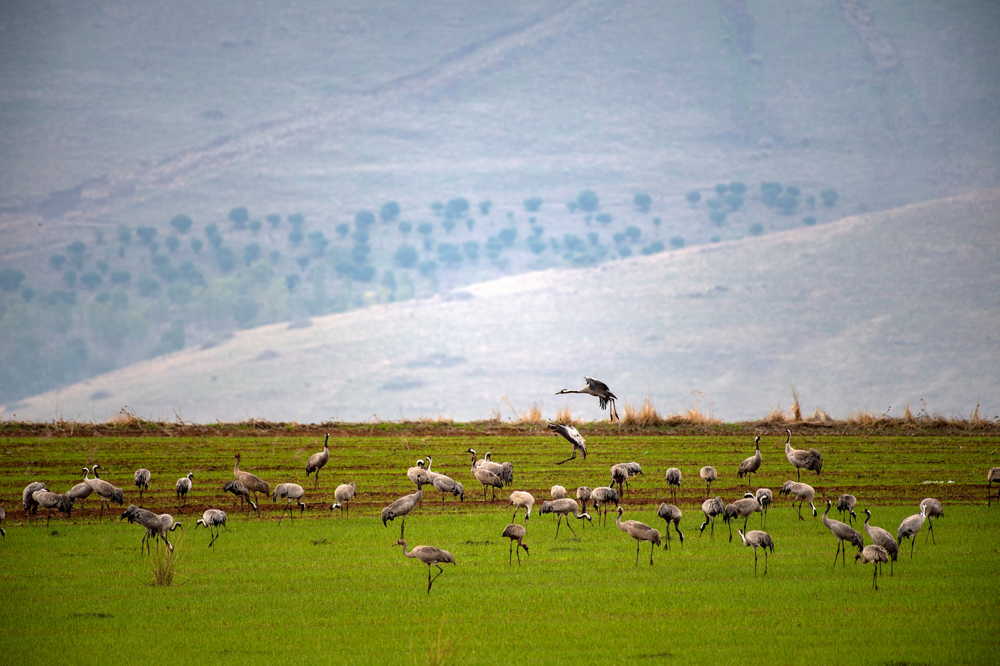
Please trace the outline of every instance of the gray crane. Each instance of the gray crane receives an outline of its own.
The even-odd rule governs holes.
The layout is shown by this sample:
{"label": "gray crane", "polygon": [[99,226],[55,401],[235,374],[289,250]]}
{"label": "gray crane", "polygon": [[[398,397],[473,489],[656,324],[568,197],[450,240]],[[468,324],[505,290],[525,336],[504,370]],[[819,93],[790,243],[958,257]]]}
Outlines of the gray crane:
{"label": "gray crane", "polygon": [[85,475],[84,480],[91,488],[92,492],[96,494],[101,498],[99,519],[103,518],[104,509],[106,505],[110,510],[110,504],[113,503],[120,505],[124,505],[124,499],[123,490],[104,480],[99,477],[98,469],[102,466],[98,464],[94,464],[90,470],[96,477],[92,479]]}
{"label": "gray crane", "polygon": [[898,544],[891,534],[886,530],[880,527],[870,525],[871,511],[867,508],[863,511],[866,515],[864,523],[866,532],[873,543],[880,546],[885,549],[889,556],[890,568],[890,575],[893,576],[893,563],[897,560],[898,554]]}
{"label": "gray crane", "polygon": [[987,488],[988,506],[991,506],[993,496],[992,493],[992,488],[994,483],[998,483],[998,493],[997,497],[1000,502],[1000,467],[992,467],[988,470],[987,477],[988,486]]}
{"label": "gray crane", "polygon": [[851,494],[841,494],[838,498],[836,508],[840,512],[842,520],[847,515],[848,522],[853,525],[853,522],[857,517],[854,509],[857,503],[857,497]]}
{"label": "gray crane", "polygon": [[510,504],[515,506],[511,521],[515,520],[518,510],[523,508],[525,512],[525,523],[529,519],[535,500],[531,493],[524,491],[514,491],[509,495]]}
{"label": "gray crane", "polygon": [[145,468],[139,468],[133,473],[134,485],[138,488],[140,502],[141,501],[143,493],[149,490],[151,478],[151,471]]}
{"label": "gray crane", "polygon": [[511,462],[507,461],[500,463],[494,463],[492,460],[492,453],[488,451],[484,454],[484,458],[487,464],[500,466],[495,472],[503,482],[504,486],[508,486],[512,484],[513,480],[513,465]]}
{"label": "gray crane", "polygon": [[429,454],[426,458],[427,462],[425,472],[432,486],[437,490],[442,493],[442,503],[448,493],[460,498],[460,501],[464,501],[464,488],[463,484],[444,474],[432,471],[431,467],[433,459]]}
{"label": "gray crane", "polygon": [[550,489],[550,499],[561,499],[567,497],[567,491],[565,487],[561,485],[555,484]]}
{"label": "gray crane", "polygon": [[706,498],[708,498],[710,494],[711,483],[717,480],[717,470],[712,466],[704,466],[700,468],[699,473],[700,478],[706,482]]}
{"label": "gray crane", "polygon": [[585,512],[581,513],[578,505],[575,499],[569,498],[561,498],[563,499],[549,500],[544,501],[538,515],[544,515],[548,513],[554,513],[558,515],[555,537],[557,539],[560,525],[564,518],[567,525],[574,536],[577,536],[568,519],[570,515],[580,520],[584,519],[591,521],[591,516]]}
{"label": "gray crane", "polygon": [[575,495],[578,502],[580,503],[582,511],[587,512],[587,504],[590,500],[592,491],[591,487],[583,486],[579,486],[576,491]]}
{"label": "gray crane", "polygon": [[773,554],[774,550],[774,546],[772,538],[767,532],[759,530],[752,530],[746,533],[742,529],[738,529],[738,533],[744,546],[748,547],[752,547],[754,555],[754,575],[757,576],[757,548],[760,547],[765,555],[765,569],[764,574],[766,577],[768,570],[768,549]]}
{"label": "gray crane", "polygon": [[935,498],[924,498],[920,503],[921,512],[926,515],[928,527],[928,532],[932,542],[936,544],[936,540],[934,536],[933,527],[934,519],[943,517],[943,508],[941,502]]}
{"label": "gray crane", "polygon": [[146,533],[141,542],[140,551],[150,552],[149,540],[159,538],[165,543],[169,551],[173,552],[174,548],[167,536],[167,532],[171,532],[183,526],[180,522],[175,522],[170,514],[156,514],[151,511],[130,504],[121,514],[120,519],[126,519],[131,523],[136,523],[146,528]]}
{"label": "gray crane", "polygon": [[[517,551],[517,558],[520,566],[519,549],[523,549],[528,555],[528,546],[522,542],[526,534],[526,529],[524,525],[513,523],[506,525],[500,537],[509,538],[509,567],[512,563],[511,551]],[[516,541],[517,547],[513,547]]]}
{"label": "gray crane", "polygon": [[67,494],[57,493],[45,489],[35,491],[32,495],[34,503],[38,508],[42,508],[47,510],[47,515],[46,524],[48,527],[51,517],[52,510],[57,510],[69,516],[72,510],[73,501]]}
{"label": "gray crane", "polygon": [[596,512],[602,516],[601,524],[606,524],[607,517],[608,505],[612,503],[618,505],[620,501],[620,497],[617,490],[606,486],[592,489],[590,499]]}
{"label": "gray crane", "polygon": [[480,466],[472,469],[472,473],[476,480],[482,484],[483,492],[483,500],[487,502],[486,489],[489,485],[491,489],[491,500],[495,499],[496,489],[501,489],[505,486],[501,477],[485,468]]}
{"label": "gray crane", "polygon": [[242,511],[245,502],[255,512],[259,513],[259,509],[258,505],[251,496],[250,490],[240,481],[235,479],[224,484],[222,491],[231,493],[240,499],[240,507]]}
{"label": "gray crane", "polygon": [[234,478],[242,484],[253,496],[255,504],[259,504],[257,497],[258,492],[266,495],[270,494],[270,485],[257,476],[249,472],[244,471],[240,469],[241,455],[238,451],[235,455],[234,474]]}
{"label": "gray crane", "polygon": [[315,474],[314,481],[314,488],[318,486],[318,481],[320,470],[325,467],[329,460],[329,434],[327,433],[325,437],[322,451],[312,454],[309,458],[306,465],[306,474],[308,479],[310,474]]}
{"label": "gray crane", "polygon": [[835,554],[834,567],[838,558],[843,552],[843,562],[846,567],[846,547],[845,542],[849,542],[856,546],[860,553],[864,545],[861,535],[855,530],[847,524],[840,521],[828,518],[828,514],[832,506],[832,501],[827,498],[826,505],[826,509],[823,516],[823,523],[838,540],[838,548]]}
{"label": "gray crane", "polygon": [[671,497],[672,501],[676,502],[677,490],[682,486],[682,474],[680,468],[672,467],[666,470],[665,475],[666,484],[671,493]]}
{"label": "gray crane", "polygon": [[873,588],[878,591],[877,579],[883,564],[889,560],[889,555],[886,549],[878,544],[866,545],[860,552],[855,555],[855,561],[862,564],[873,563]]}
{"label": "gray crane", "polygon": [[187,496],[190,492],[192,488],[194,475],[190,471],[187,475],[178,479],[175,484],[175,494],[178,501],[186,505]]}
{"label": "gray crane", "polygon": [[715,517],[724,513],[725,505],[720,497],[705,499],[702,503],[701,509],[705,517],[705,519],[698,529],[701,535],[707,525],[711,524],[711,534],[714,538],[714,523]]}
{"label": "gray crane", "polygon": [[33,495],[36,491],[43,490],[48,490],[45,483],[36,481],[26,485],[22,492],[22,502],[26,517],[37,513],[38,505],[34,500]]}
{"label": "gray crane", "polygon": [[814,518],[817,514],[817,510],[813,502],[815,495],[815,489],[808,484],[787,480],[779,491],[779,495],[791,495],[793,505],[797,499],[799,501],[798,512],[798,516],[800,520],[804,520],[801,512],[803,503],[809,502]]}
{"label": "gray crane", "polygon": [[610,390],[606,383],[591,377],[584,377],[586,386],[578,390],[562,389],[555,394],[557,395],[577,393],[591,395],[598,398],[600,408],[603,410],[609,407],[610,420],[613,422],[620,420],[615,407],[615,402],[618,398]]}
{"label": "gray crane", "polygon": [[679,524],[682,517],[682,512],[676,505],[667,503],[661,503],[657,510],[657,515],[665,521],[664,537],[666,537],[664,546],[665,550],[670,548],[671,537],[669,528],[672,523],[682,545],[684,541],[684,536],[679,528]]}
{"label": "gray crane", "polygon": [[[394,544],[402,546],[403,553],[405,557],[418,559],[428,566],[428,579],[427,592],[429,595],[433,582],[444,572],[440,564],[445,563],[455,564],[455,560],[450,552],[433,546],[421,545],[415,546],[409,551],[406,550],[407,542],[401,538]],[[432,564],[437,567],[438,573],[432,579],[430,568]]]}
{"label": "gray crane", "polygon": [[565,459],[557,462],[556,464],[562,464],[576,458],[579,451],[585,460],[587,456],[587,450],[585,440],[574,426],[569,424],[549,423],[547,427],[567,440],[572,446],[572,455]]}
{"label": "gray crane", "polygon": [[[85,481],[81,481],[70,488],[66,493],[73,500],[74,504],[81,503],[93,493],[91,486]],[[82,467],[81,469],[84,473],[84,479],[87,476],[89,471],[87,467]]]}
{"label": "gray crane", "polygon": [[760,435],[755,435],[754,443],[755,445],[755,454],[745,459],[739,464],[737,474],[738,478],[742,478],[746,475],[748,487],[750,487],[750,479],[752,474],[756,473],[760,466],[762,461],[759,442],[760,440]]}
{"label": "gray crane", "polygon": [[[0,524],[6,521],[6,512],[4,508],[0,506]],[[5,540],[6,534],[5,529],[0,525],[0,534]]]}
{"label": "gray crane", "polygon": [[[288,482],[279,484],[276,486],[272,495],[272,501],[275,502],[280,498],[286,499],[285,509],[287,509],[290,519],[294,519],[291,501],[295,501],[302,514],[307,507],[301,500],[304,495],[304,489],[300,484]],[[279,518],[279,524],[285,515],[283,509],[281,518]]]}
{"label": "gray crane", "polygon": [[641,541],[648,541],[650,544],[650,556],[649,565],[653,566],[653,551],[655,546],[659,546],[661,543],[659,531],[645,524],[635,520],[630,520],[622,521],[623,508],[619,505],[617,509],[616,525],[618,529],[630,535],[636,542],[636,554],[635,565],[638,565],[639,552]]}
{"label": "gray crane", "polygon": [[404,538],[405,522],[408,515],[422,498],[422,490],[417,490],[416,492],[405,495],[395,500],[389,505],[382,509],[380,517],[385,527],[389,521],[402,516],[400,536],[400,540]]}
{"label": "gray crane", "polygon": [[812,449],[793,449],[790,444],[791,438],[791,430],[786,428],[787,438],[784,447],[787,460],[797,469],[797,480],[801,481],[801,470],[804,469],[815,471],[818,476],[821,473],[823,464],[822,457],[819,451]]}
{"label": "gray crane", "polygon": [[627,463],[618,463],[610,466],[610,471],[611,479],[608,485],[611,487],[618,486],[618,490],[620,497],[624,497],[624,486],[628,485],[627,483],[630,476],[628,465]]}
{"label": "gray crane", "polygon": [[199,526],[209,529],[211,537],[209,547],[213,546],[219,535],[220,529],[226,527],[227,515],[224,511],[219,509],[209,508],[203,512],[202,518],[196,521],[195,530]]}
{"label": "gray crane", "polygon": [[356,493],[356,486],[355,482],[338,485],[334,492],[336,502],[330,506],[330,510],[340,509],[345,515],[349,514],[349,504],[353,500]]}
{"label": "gray crane", "polygon": [[426,461],[422,458],[417,460],[414,466],[408,468],[406,473],[407,477],[416,487],[419,491],[425,485],[429,485],[431,482],[426,470]]}
{"label": "gray crane", "polygon": [[902,520],[897,531],[897,543],[901,546],[905,538],[910,538],[911,542],[911,560],[912,558],[917,535],[926,519],[926,514],[922,508],[920,513],[912,515]]}
{"label": "gray crane", "polygon": [[754,495],[761,507],[761,524],[762,528],[765,526],[766,518],[769,507],[773,504],[773,491],[769,488],[758,488]]}
{"label": "gray crane", "polygon": [[732,520],[739,517],[744,517],[744,523],[743,529],[746,530],[749,517],[755,512],[761,512],[761,506],[752,493],[746,492],[744,497],[724,506],[723,516],[724,522],[729,526],[729,541],[732,542]]}

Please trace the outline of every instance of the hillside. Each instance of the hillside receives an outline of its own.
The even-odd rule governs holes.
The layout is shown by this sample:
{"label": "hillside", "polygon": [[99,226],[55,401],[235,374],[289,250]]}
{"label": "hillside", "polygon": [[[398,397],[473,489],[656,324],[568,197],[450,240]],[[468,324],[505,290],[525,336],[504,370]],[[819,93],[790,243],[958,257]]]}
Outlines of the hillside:
{"label": "hillside", "polygon": [[905,406],[946,414],[967,414],[979,401],[992,418],[1000,368],[1000,267],[995,258],[1000,255],[1000,190],[989,189],[755,238],[610,262],[593,269],[539,271],[481,283],[447,295],[314,318],[308,326],[270,325],[242,332],[210,348],[176,353],[33,398],[7,409],[19,419],[109,419],[125,404],[142,417],[207,422],[254,418],[304,421],[445,417],[469,420],[538,404],[549,418],[563,406],[582,418],[599,418],[599,411],[588,397],[551,395],[561,387],[575,388],[585,373],[606,379],[624,402],[639,405],[647,396],[664,413],[694,406],[727,419],[757,418],[789,400],[792,386],[800,392],[806,411],[816,406],[840,417],[858,410],[899,414]]}
{"label": "hillside", "polygon": [[999,8],[975,0],[944,4],[844,0],[781,4],[728,0],[708,3],[600,2],[581,0],[476,3],[472,8],[438,0],[415,6],[384,2],[335,7],[316,1],[237,8],[190,1],[138,7],[123,0],[19,3],[0,16],[4,122],[0,153],[6,166],[0,190],[0,326],[11,333],[0,340],[0,402],[10,402],[159,355],[214,344],[236,331],[428,296],[524,271],[599,265],[619,259],[759,236],[1000,184],[1000,120],[992,102],[1000,95]]}

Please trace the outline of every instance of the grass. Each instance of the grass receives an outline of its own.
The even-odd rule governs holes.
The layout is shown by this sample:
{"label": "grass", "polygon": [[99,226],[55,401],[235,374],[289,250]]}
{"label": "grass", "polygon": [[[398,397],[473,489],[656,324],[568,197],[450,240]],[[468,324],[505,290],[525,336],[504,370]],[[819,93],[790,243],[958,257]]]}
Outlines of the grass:
{"label": "grass", "polygon": [[[4,654],[13,663],[47,663],[73,655],[125,659],[142,649],[150,631],[168,643],[184,644],[185,658],[202,661],[344,660],[353,663],[494,663],[499,643],[521,663],[668,659],[677,663],[988,662],[1000,619],[990,582],[1000,566],[1000,509],[983,506],[982,469],[1000,463],[997,435],[849,436],[795,434],[793,444],[822,450],[826,463],[823,477],[805,476],[822,497],[852,490],[873,512],[873,522],[892,531],[924,495],[935,495],[945,502],[945,516],[936,525],[936,546],[920,538],[913,561],[905,553],[875,593],[867,565],[831,566],[836,543],[819,519],[798,520],[786,499],[778,498],[766,524],[777,545],[768,576],[752,577],[753,556],[719,519],[713,536],[696,532],[703,489],[696,480],[697,465],[710,463],[721,470],[716,492],[729,500],[740,493],[734,466],[752,451],[752,437],[741,436],[587,436],[591,455],[559,467],[566,446],[556,436],[437,436],[402,432],[331,437],[331,461],[315,491],[299,464],[322,443],[317,436],[139,437],[0,438],[0,494],[9,510],[0,586],[7,602],[0,607],[0,620],[8,630]],[[507,542],[499,536],[512,513],[503,502],[483,503],[467,471],[469,446],[515,463],[515,488],[531,490],[540,502],[552,484],[601,486],[611,462],[638,459],[646,470],[626,492],[626,516],[662,529],[654,508],[667,495],[661,475],[667,466],[681,466],[684,545],[656,551],[651,568],[645,543],[636,567],[634,542],[612,526],[574,524],[578,540],[562,528],[556,541],[553,516],[533,516],[528,525],[529,554],[521,567],[507,565]],[[146,557],[138,551],[143,528],[125,523],[78,516],[27,525],[11,508],[28,478],[42,478],[59,489],[71,483],[82,458],[100,458],[131,501],[130,474],[140,463],[154,471],[148,506],[175,514],[173,481],[191,468],[197,476],[191,503],[181,518],[189,529],[202,505],[215,505],[230,512],[229,527],[210,550],[207,531],[174,532],[173,585],[155,586],[150,574],[163,545]],[[457,559],[425,594],[426,568],[392,545],[399,534],[399,522],[383,527],[375,516],[387,499],[408,492],[404,468],[425,454],[435,455],[434,466],[467,484],[464,504],[430,491],[405,526],[408,542],[447,548]],[[231,474],[232,452],[240,449],[244,467],[275,483],[294,479],[307,487],[307,517],[276,522],[279,506],[265,501],[264,519],[248,518],[217,490]],[[763,436],[763,465],[752,485],[776,488],[791,472],[780,450],[783,436]],[[326,510],[335,484],[356,479],[359,495],[347,519]]]}

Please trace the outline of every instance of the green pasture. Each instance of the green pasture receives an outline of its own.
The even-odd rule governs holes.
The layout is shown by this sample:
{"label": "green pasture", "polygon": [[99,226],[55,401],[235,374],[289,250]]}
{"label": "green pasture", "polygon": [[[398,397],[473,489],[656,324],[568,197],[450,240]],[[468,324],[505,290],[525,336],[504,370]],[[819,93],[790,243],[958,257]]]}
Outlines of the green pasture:
{"label": "green pasture", "polygon": [[[7,511],[7,537],[0,545],[3,653],[8,664],[156,660],[331,663],[563,663],[598,660],[683,663],[985,663],[992,660],[1000,618],[994,583],[1000,566],[1000,506],[985,507],[985,469],[997,461],[997,437],[802,437],[793,444],[823,450],[827,465],[817,485],[825,496],[851,488],[874,513],[873,522],[894,532],[901,519],[917,511],[913,497],[941,497],[946,511],[935,527],[936,545],[921,534],[912,561],[907,544],[890,578],[887,567],[875,592],[870,565],[832,565],[836,542],[817,517],[801,521],[782,497],[766,518],[776,547],[767,576],[753,576],[753,556],[718,518],[714,533],[699,534],[701,487],[696,467],[714,463],[722,476],[717,492],[728,501],[736,497],[735,466],[752,451],[752,437],[593,437],[589,458],[555,466],[569,451],[556,437],[399,437],[332,438],[331,461],[304,517],[278,522],[275,511],[258,518],[241,514],[217,488],[231,476],[232,452],[242,450],[244,467],[272,482],[304,480],[304,457],[319,448],[317,437],[219,438],[8,438],[0,441],[0,497]],[[141,528],[116,519],[97,522],[94,499],[82,515],[25,521],[16,509],[24,483],[38,478],[61,490],[74,481],[76,467],[97,460],[132,501],[131,470],[142,465],[153,470],[155,492],[145,506],[176,515],[185,527],[174,533],[176,577],[169,588],[151,585],[157,555],[140,554]],[[666,465],[682,467],[685,544],[655,551],[652,568],[646,543],[635,566],[635,542],[613,525],[572,523],[577,537],[536,511],[552,483],[602,485],[612,462],[636,459],[646,471],[624,498],[625,515],[663,530],[654,506],[667,495],[661,478]],[[399,534],[399,521],[383,527],[376,515],[387,499],[409,491],[404,468],[430,452],[435,467],[467,484],[465,503],[430,492],[406,523],[409,544],[430,544],[449,550],[456,559],[426,594],[426,567],[392,545]],[[503,500],[484,504],[468,470],[468,446],[515,463],[515,488],[533,490],[539,503],[527,526],[530,555],[508,566],[508,542],[498,536],[512,515]],[[193,529],[197,512],[176,510],[172,482],[190,469],[196,473],[194,504],[227,509],[231,524],[211,550],[207,531]],[[778,486],[790,473],[778,435],[765,437],[760,485]],[[356,479],[360,494],[349,518],[325,510],[336,482]]]}

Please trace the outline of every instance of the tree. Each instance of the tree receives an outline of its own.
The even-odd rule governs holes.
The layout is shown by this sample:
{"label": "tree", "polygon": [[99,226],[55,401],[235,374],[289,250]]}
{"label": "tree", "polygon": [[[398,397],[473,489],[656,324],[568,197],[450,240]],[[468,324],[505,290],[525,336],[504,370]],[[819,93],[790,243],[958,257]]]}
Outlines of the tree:
{"label": "tree", "polygon": [[365,264],[369,261],[369,257],[371,250],[370,246],[364,243],[358,243],[352,247],[351,253],[353,261],[358,265]]}
{"label": "tree", "polygon": [[19,270],[8,268],[0,269],[0,289],[6,292],[13,292],[19,289],[25,278],[25,274]]}
{"label": "tree", "polygon": [[131,279],[131,275],[129,271],[123,271],[113,271],[110,276],[110,280],[112,284],[117,285],[127,285]]}
{"label": "tree", "polygon": [[157,231],[155,228],[148,226],[140,226],[136,228],[136,233],[141,243],[148,246],[152,244],[157,235]]}
{"label": "tree", "polygon": [[831,207],[835,206],[839,198],[839,195],[835,189],[825,189],[821,191],[820,195],[822,202],[825,207]]}
{"label": "tree", "polygon": [[355,228],[359,230],[366,230],[375,224],[375,216],[371,211],[365,210],[358,211],[355,216]]}
{"label": "tree", "polygon": [[193,220],[188,215],[180,214],[175,216],[171,219],[170,224],[179,234],[184,234],[189,231],[193,224]]}
{"label": "tree", "polygon": [[439,260],[448,267],[454,267],[461,263],[463,259],[462,253],[458,245],[451,243],[442,243],[437,246]]}
{"label": "tree", "polygon": [[194,253],[199,254],[203,248],[203,241],[198,238],[191,238],[190,243],[191,248]]}
{"label": "tree", "polygon": [[595,216],[595,220],[599,223],[603,225],[609,225],[613,220],[611,215],[607,213],[601,213]]}
{"label": "tree", "polygon": [[576,203],[579,208],[585,212],[591,213],[597,210],[599,206],[599,199],[595,192],[588,189],[580,192],[576,200]]}
{"label": "tree", "polygon": [[479,255],[479,243],[474,240],[470,240],[463,243],[463,250],[470,261],[474,262],[478,261]]}
{"label": "tree", "polygon": [[295,213],[288,216],[287,220],[292,229],[301,231],[305,223],[305,219],[303,214],[299,213]]}
{"label": "tree", "polygon": [[76,271],[72,270],[66,270],[63,275],[63,283],[70,289],[74,288],[76,284],[77,279],[77,275]]}
{"label": "tree", "polygon": [[436,274],[437,266],[436,262],[430,260],[426,260],[428,261],[421,262],[418,268],[419,273],[425,277],[429,278],[434,276]]}
{"label": "tree", "polygon": [[649,255],[661,252],[664,250],[664,244],[660,241],[656,241],[649,244],[642,248],[641,253],[644,255]]}
{"label": "tree", "polygon": [[630,225],[625,229],[624,233],[627,239],[631,242],[638,242],[641,237],[641,231],[638,227],[634,225]]}
{"label": "tree", "polygon": [[511,247],[516,239],[517,235],[517,231],[515,227],[508,227],[501,230],[498,234],[499,241],[506,247]]}
{"label": "tree", "polygon": [[648,213],[651,207],[652,199],[647,193],[641,192],[635,194],[633,202],[636,209],[642,214]]}
{"label": "tree", "polygon": [[179,249],[180,245],[180,240],[176,235],[172,235],[167,237],[165,241],[165,245],[170,252],[175,252]]}
{"label": "tree", "polygon": [[680,236],[675,236],[670,239],[671,246],[675,249],[682,249],[685,245],[685,239]]}
{"label": "tree", "polygon": [[816,224],[816,218],[812,216],[808,216],[804,218],[803,219],[803,224],[807,226],[812,226]]}
{"label": "tree", "polygon": [[244,263],[248,266],[259,259],[261,255],[261,248],[259,244],[254,242],[248,244],[244,247],[243,256]]}
{"label": "tree", "polygon": [[350,232],[350,226],[346,223],[341,223],[335,226],[335,230],[340,238],[346,238]]}
{"label": "tree", "polygon": [[81,284],[85,287],[92,290],[97,288],[102,282],[102,277],[96,272],[90,271],[81,275],[80,280]]}
{"label": "tree", "polygon": [[252,234],[258,234],[262,227],[262,222],[258,219],[254,219],[248,223],[248,227]]}
{"label": "tree", "polygon": [[160,294],[161,286],[159,282],[153,278],[145,276],[138,280],[137,286],[139,295],[145,298],[154,298]]}
{"label": "tree", "polygon": [[218,268],[224,273],[229,273],[236,267],[236,258],[232,250],[227,247],[218,247],[215,253],[215,257]]}
{"label": "tree", "polygon": [[408,269],[412,268],[417,265],[418,257],[418,251],[411,245],[405,244],[398,247],[394,255],[394,261],[397,266],[401,268]]}
{"label": "tree", "polygon": [[67,260],[66,256],[61,254],[57,254],[50,256],[49,261],[50,266],[54,269],[58,271],[63,270]]}
{"label": "tree", "polygon": [[689,203],[693,205],[698,203],[701,198],[701,193],[695,190],[691,190],[686,195],[686,199]]}
{"label": "tree", "polygon": [[257,315],[258,309],[258,305],[256,301],[250,297],[243,295],[234,302],[232,314],[233,313],[234,318],[241,328],[247,328],[252,325]]}
{"label": "tree", "polygon": [[329,242],[321,231],[316,230],[309,233],[307,237],[311,250],[315,256],[319,257],[324,255]]}
{"label": "tree", "polygon": [[272,229],[276,229],[280,224],[281,220],[281,216],[277,214],[268,214],[265,219],[268,222]]}
{"label": "tree", "polygon": [[419,233],[427,237],[429,237],[433,232],[433,225],[427,222],[423,222],[418,225],[417,230]]}
{"label": "tree", "polygon": [[464,197],[458,197],[448,201],[444,211],[447,218],[452,219],[456,219],[465,216],[469,209],[469,203]]}
{"label": "tree", "polygon": [[126,225],[122,225],[118,227],[117,235],[118,241],[123,245],[129,245],[132,239],[132,232],[130,228]]}
{"label": "tree", "polygon": [[537,197],[533,197],[523,201],[523,206],[527,212],[537,212],[540,208],[543,202],[541,198]]}
{"label": "tree", "polygon": [[410,233],[413,227],[412,223],[408,221],[401,221],[398,226],[399,232],[405,235]]}
{"label": "tree", "polygon": [[75,241],[68,245],[66,249],[71,264],[78,269],[82,268],[83,263],[86,250],[85,244],[80,241]]}
{"label": "tree", "polygon": [[481,215],[485,216],[489,215],[492,208],[492,201],[486,200],[479,202],[478,207]]}
{"label": "tree", "polygon": [[288,291],[290,292],[294,291],[301,281],[300,275],[296,274],[288,274],[285,278],[285,285]]}
{"label": "tree", "polygon": [[389,201],[382,206],[380,210],[380,217],[383,222],[386,223],[394,221],[399,215],[401,211],[399,204],[394,201]]}
{"label": "tree", "polygon": [[716,210],[711,212],[710,217],[711,221],[715,224],[719,226],[725,225],[726,217],[726,213],[720,210]]}
{"label": "tree", "polygon": [[228,219],[232,222],[237,229],[243,229],[249,220],[249,213],[247,208],[242,206],[231,209],[228,215]]}
{"label": "tree", "polygon": [[761,235],[764,231],[762,224],[758,223],[753,223],[749,228],[749,233],[756,236]]}
{"label": "tree", "polygon": [[298,229],[293,229],[288,235],[288,240],[291,245],[295,247],[299,246],[302,242],[304,238],[304,235],[302,231]]}
{"label": "tree", "polygon": [[781,194],[783,189],[781,184],[777,182],[763,182],[760,187],[762,202],[767,206],[772,207],[776,205],[778,198]]}

